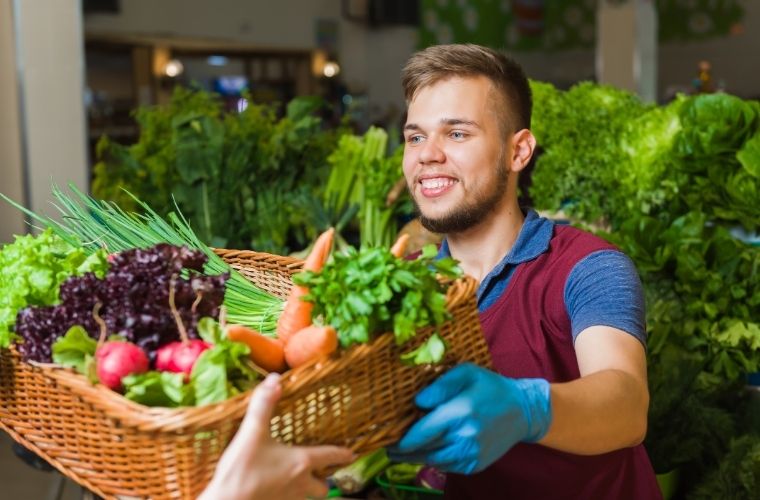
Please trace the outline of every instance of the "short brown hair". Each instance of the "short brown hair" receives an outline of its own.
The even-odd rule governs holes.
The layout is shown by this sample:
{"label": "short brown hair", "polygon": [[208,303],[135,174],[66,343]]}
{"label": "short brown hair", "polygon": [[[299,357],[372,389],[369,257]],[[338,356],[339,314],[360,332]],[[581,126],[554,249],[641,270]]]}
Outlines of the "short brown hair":
{"label": "short brown hair", "polygon": [[503,116],[498,119],[504,133],[513,132],[530,127],[532,100],[530,86],[522,68],[519,64],[502,53],[486,47],[472,44],[451,44],[431,46],[412,55],[402,71],[401,77],[406,100],[410,102],[421,89],[451,77],[485,76],[490,79],[502,102]]}

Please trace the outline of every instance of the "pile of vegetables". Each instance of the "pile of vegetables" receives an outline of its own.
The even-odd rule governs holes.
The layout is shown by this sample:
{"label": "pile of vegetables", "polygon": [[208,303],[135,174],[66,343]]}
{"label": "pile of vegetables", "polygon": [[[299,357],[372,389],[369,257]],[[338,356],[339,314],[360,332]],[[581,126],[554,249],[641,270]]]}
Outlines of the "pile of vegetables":
{"label": "pile of vegetables", "polygon": [[[338,254],[319,273],[307,270],[293,277],[294,282],[310,289],[304,300],[314,305],[313,315],[336,329],[341,346],[348,347],[357,343],[367,343],[378,333],[393,332],[397,345],[403,345],[411,339],[419,328],[430,325],[439,325],[449,318],[445,300],[445,284],[438,280],[438,276],[453,279],[461,276],[461,270],[452,258],[435,259],[437,251],[434,245],[428,245],[417,260],[402,260],[391,250],[381,247],[355,249],[349,248],[344,254]],[[420,347],[405,355],[402,359],[417,364],[440,362],[445,351],[444,342],[438,334],[433,334]]]}
{"label": "pile of vegetables", "polygon": [[688,498],[698,491],[711,491],[712,497],[731,498],[736,489],[727,486],[730,481],[748,493],[756,483],[741,471],[756,460],[749,451],[760,439],[757,428],[746,423],[745,374],[760,371],[760,249],[735,236],[759,231],[760,225],[760,103],[725,94],[681,96],[664,106],[644,105],[630,93],[585,82],[563,93],[547,84],[532,82],[535,102],[533,127],[543,152],[537,159],[530,193],[537,208],[552,211],[561,210],[580,225],[607,229],[599,234],[618,245],[635,263],[644,283],[647,302],[648,357],[651,402],[646,446],[657,473],[681,467],[682,494]]}
{"label": "pile of vegetables", "polygon": [[[145,214],[126,213],[119,206],[92,198],[73,188],[74,199],[54,187],[64,222],[42,217],[10,201],[48,227],[40,237],[21,239],[1,254],[16,258],[20,247],[36,248],[43,257],[51,241],[60,246],[54,258],[42,260],[44,269],[36,269],[31,258],[25,264],[35,275],[17,279],[12,286],[32,279],[49,288],[39,297],[26,286],[6,296],[11,305],[3,310],[6,346],[12,336],[21,340],[17,348],[26,361],[47,363],[51,361],[74,368],[139,402],[172,406],[212,403],[250,386],[256,372],[286,371],[359,342],[365,343],[383,332],[394,331],[398,345],[408,342],[420,327],[442,324],[449,317],[445,302],[445,285],[437,277],[456,278],[462,274],[452,259],[433,260],[437,250],[429,246],[418,261],[402,260],[408,236],[401,237],[392,248],[349,248],[330,257],[336,231],[331,228],[317,238],[286,302],[270,296],[233,271],[198,239],[183,216],[171,214],[168,222],[137,198],[133,200],[145,209]],[[419,364],[440,362],[446,349],[443,340],[435,333],[423,345],[402,357],[405,362]],[[221,326],[217,324],[223,307],[226,312]]]}
{"label": "pile of vegetables", "polygon": [[[206,276],[199,273],[206,259],[202,252],[162,244],[146,249],[134,249],[114,254],[110,259],[108,269],[103,278],[99,278],[93,273],[68,278],[60,286],[60,303],[52,306],[31,306],[18,311],[16,331],[24,340],[18,348],[26,361],[51,362],[51,345],[61,333],[76,325],[80,326],[94,338],[104,329],[119,334],[144,350],[154,359],[157,347],[179,339],[180,323],[190,338],[197,338],[197,323],[203,317],[218,317],[228,275]],[[190,273],[186,279],[180,276],[182,272]]]}
{"label": "pile of vegetables", "polygon": [[[205,276],[200,273],[206,259],[202,252],[164,244],[145,249],[134,249],[109,255],[107,271],[100,277],[93,272],[70,276],[57,287],[59,298],[53,305],[29,305],[18,311],[15,327],[19,351],[25,361],[48,363],[52,362],[73,368],[131,399],[148,405],[177,406],[217,402],[249,387],[256,377],[256,369],[247,362],[249,351],[247,346],[229,340],[215,320],[220,314],[227,275]],[[56,237],[47,232],[37,238],[44,240]]]}
{"label": "pile of vegetables", "polygon": [[[356,249],[350,246],[342,253],[336,253],[328,260],[334,239],[334,229],[328,229],[316,240],[301,272],[293,276],[294,284],[278,322],[275,340],[250,329],[236,328],[234,338],[251,346],[251,358],[258,366],[276,371],[299,367],[336,351],[338,347],[347,348],[358,343],[368,343],[380,334],[393,331],[397,345],[404,345],[414,337],[419,329],[431,325],[440,325],[451,317],[446,308],[445,292],[447,285],[440,278],[451,280],[461,276],[461,270],[452,258],[434,259],[438,250],[432,245],[426,247],[417,260],[401,259],[409,236],[404,234],[391,249],[380,247]],[[401,361],[411,364],[425,364],[441,362],[446,350],[444,340],[435,332],[417,348],[402,355]]]}
{"label": "pile of vegetables", "polygon": [[173,212],[163,219],[151,206],[134,196],[130,199],[142,209],[142,213],[127,212],[118,205],[93,198],[81,192],[75,186],[69,185],[73,195],[68,195],[54,185],[53,192],[62,221],[38,215],[6,197],[0,193],[1,197],[53,232],[71,246],[84,254],[95,254],[105,249],[109,252],[119,252],[139,248],[146,248],[162,243],[178,246],[183,246],[200,251],[206,256],[203,273],[213,276],[225,273],[229,274],[224,301],[230,322],[246,325],[265,333],[273,333],[283,304],[280,299],[261,289],[232,269],[208,246],[200,240],[180,211]]}
{"label": "pile of vegetables", "polygon": [[79,246],[63,240],[49,229],[36,236],[17,236],[14,243],[5,245],[0,251],[0,339],[0,348],[6,348],[18,337],[14,332],[17,312],[27,306],[46,306],[59,303],[59,287],[62,282],[72,276],[81,276],[86,273],[93,273],[97,276],[102,277],[107,266],[105,252],[99,250],[89,254]]}

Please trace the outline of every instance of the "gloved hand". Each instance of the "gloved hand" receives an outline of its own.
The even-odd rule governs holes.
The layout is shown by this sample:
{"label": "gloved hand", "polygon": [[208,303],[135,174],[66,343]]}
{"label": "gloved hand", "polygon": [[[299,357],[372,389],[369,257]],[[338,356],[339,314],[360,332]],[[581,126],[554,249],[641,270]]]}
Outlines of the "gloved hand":
{"label": "gloved hand", "polygon": [[403,438],[387,450],[392,461],[428,464],[444,471],[466,474],[480,471],[489,466],[520,441],[535,442],[542,438],[547,431],[551,422],[550,390],[548,381],[541,379],[511,379],[472,364],[464,364],[454,367],[416,395],[415,402],[420,408],[431,411],[414,424]]}

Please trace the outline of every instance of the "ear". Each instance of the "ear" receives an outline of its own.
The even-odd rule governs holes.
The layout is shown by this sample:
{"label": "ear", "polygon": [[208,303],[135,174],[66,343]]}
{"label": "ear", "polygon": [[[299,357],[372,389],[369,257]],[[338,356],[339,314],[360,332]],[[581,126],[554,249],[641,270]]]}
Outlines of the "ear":
{"label": "ear", "polygon": [[519,172],[527,166],[531,159],[536,146],[536,140],[530,129],[522,129],[513,134],[511,141],[511,148],[512,152],[510,164],[510,171]]}

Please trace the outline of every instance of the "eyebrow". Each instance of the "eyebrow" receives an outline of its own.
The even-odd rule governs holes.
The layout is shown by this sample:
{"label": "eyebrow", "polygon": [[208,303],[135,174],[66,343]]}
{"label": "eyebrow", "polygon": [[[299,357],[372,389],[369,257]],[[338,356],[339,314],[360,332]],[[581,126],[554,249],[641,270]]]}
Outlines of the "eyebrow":
{"label": "eyebrow", "polygon": [[[471,126],[481,129],[480,125],[475,121],[456,118],[443,118],[438,122],[442,125],[454,126],[459,125],[464,125]],[[418,131],[422,129],[418,124],[412,123],[407,123],[404,127],[404,131]]]}

